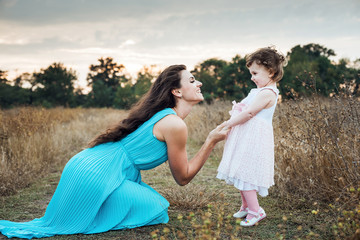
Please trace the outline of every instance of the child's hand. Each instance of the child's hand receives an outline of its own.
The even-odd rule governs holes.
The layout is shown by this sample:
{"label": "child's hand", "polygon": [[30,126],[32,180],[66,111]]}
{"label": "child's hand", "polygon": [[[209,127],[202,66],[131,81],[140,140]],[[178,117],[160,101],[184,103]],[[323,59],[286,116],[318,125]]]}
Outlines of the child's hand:
{"label": "child's hand", "polygon": [[226,135],[226,139],[229,134],[232,127],[230,125],[229,127],[228,121],[223,122],[220,126],[223,125],[224,125],[223,131],[227,131]]}
{"label": "child's hand", "polygon": [[227,125],[226,127],[226,122],[221,123],[223,124],[218,125],[215,129],[211,131],[208,137],[209,137],[215,141],[216,142],[218,142],[224,140],[227,136],[230,130],[230,129]]}
{"label": "child's hand", "polygon": [[225,135],[226,133],[226,138],[229,133],[231,129],[232,128],[228,125],[228,121],[224,121],[223,123],[218,126]]}
{"label": "child's hand", "polygon": [[230,121],[224,121],[223,123],[218,126],[223,126],[223,130],[230,130],[231,128],[228,123]]}

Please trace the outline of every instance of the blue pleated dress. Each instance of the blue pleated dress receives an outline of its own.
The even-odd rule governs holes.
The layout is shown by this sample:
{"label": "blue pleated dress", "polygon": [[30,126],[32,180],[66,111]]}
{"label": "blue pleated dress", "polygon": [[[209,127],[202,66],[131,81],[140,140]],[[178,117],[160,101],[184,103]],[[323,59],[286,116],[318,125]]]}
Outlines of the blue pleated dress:
{"label": "blue pleated dress", "polygon": [[82,151],[70,159],[63,171],[60,181],[43,217],[28,222],[20,223],[0,220],[0,232],[10,238],[15,237],[31,239],[36,238],[49,237],[54,235],[83,233],[87,234],[98,233],[113,230],[132,228],[163,223],[167,223],[169,219],[167,212],[169,202],[149,186],[142,182],[140,171],[154,168],[167,160],[167,147],[165,143],[158,140],[153,134],[153,125],[168,114],[176,114],[172,109],[168,108],[157,113],[133,132],[118,142],[105,143]]}

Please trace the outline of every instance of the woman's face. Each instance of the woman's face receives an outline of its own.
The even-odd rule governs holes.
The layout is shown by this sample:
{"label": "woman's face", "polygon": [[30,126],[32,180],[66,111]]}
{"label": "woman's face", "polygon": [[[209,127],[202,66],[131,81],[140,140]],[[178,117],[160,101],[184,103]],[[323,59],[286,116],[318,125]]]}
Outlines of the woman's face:
{"label": "woman's face", "polygon": [[183,100],[191,102],[195,102],[197,103],[203,100],[204,100],[204,98],[201,92],[200,88],[203,84],[201,82],[196,80],[194,76],[187,70],[183,70],[180,72],[181,78],[180,82],[181,86],[177,91],[180,91],[180,95]]}
{"label": "woman's face", "polygon": [[261,88],[267,86],[272,83],[273,83],[273,81],[271,77],[273,76],[269,71],[268,69],[263,66],[258,64],[255,62],[253,62],[251,66],[248,68],[252,77],[251,78],[252,81],[256,84],[258,88]]}

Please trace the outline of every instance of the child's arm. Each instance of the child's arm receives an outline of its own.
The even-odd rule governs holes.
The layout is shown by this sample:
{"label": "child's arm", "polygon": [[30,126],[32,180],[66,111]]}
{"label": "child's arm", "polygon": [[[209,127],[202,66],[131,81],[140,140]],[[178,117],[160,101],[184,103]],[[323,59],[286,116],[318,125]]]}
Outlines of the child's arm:
{"label": "child's arm", "polygon": [[226,127],[232,127],[236,125],[245,123],[253,117],[259,112],[263,109],[264,109],[271,106],[275,103],[276,99],[276,95],[272,90],[268,89],[264,89],[258,93],[254,101],[247,109],[242,112],[237,116],[231,119],[226,122]]}

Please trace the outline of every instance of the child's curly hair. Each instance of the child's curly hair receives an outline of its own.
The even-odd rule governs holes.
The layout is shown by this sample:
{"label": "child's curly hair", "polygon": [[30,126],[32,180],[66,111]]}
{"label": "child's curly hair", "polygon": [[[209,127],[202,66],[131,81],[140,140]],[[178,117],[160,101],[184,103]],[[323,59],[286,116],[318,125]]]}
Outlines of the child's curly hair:
{"label": "child's curly hair", "polygon": [[258,64],[263,66],[269,70],[269,72],[273,74],[272,79],[273,81],[278,82],[282,79],[284,72],[283,73],[283,68],[287,63],[285,57],[273,47],[268,47],[264,48],[261,48],[257,50],[249,55],[246,56],[246,66],[249,68],[252,64],[254,62]]}

